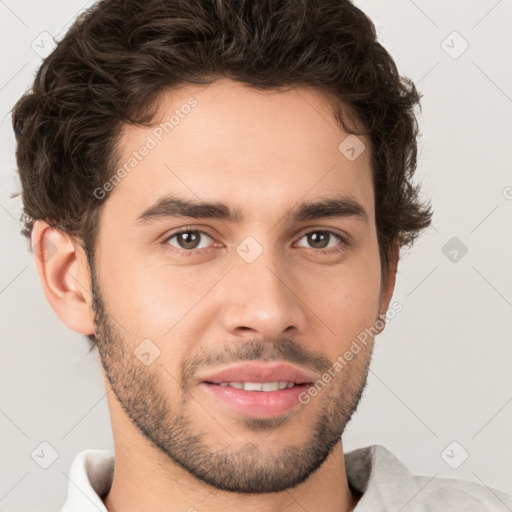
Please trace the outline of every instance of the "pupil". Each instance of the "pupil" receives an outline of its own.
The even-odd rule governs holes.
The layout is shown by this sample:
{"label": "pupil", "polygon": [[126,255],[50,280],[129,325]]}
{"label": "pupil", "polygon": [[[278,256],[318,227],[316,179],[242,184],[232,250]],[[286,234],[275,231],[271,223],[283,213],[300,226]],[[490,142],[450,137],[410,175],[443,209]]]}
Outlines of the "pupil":
{"label": "pupil", "polygon": [[198,232],[190,232],[186,232],[178,234],[178,239],[179,243],[183,248],[188,249],[193,249],[197,247],[199,240]]}
{"label": "pupil", "polygon": [[308,241],[313,247],[318,248],[325,248],[328,244],[329,235],[326,233],[312,233],[308,235]]}

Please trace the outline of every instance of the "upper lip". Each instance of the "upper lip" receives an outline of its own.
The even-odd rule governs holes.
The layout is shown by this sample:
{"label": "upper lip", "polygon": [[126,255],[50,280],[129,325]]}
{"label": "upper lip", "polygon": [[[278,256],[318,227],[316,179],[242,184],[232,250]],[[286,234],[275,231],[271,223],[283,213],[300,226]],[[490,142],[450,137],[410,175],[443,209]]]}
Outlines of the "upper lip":
{"label": "upper lip", "polygon": [[199,377],[201,381],[213,383],[230,382],[268,382],[283,381],[292,382],[296,384],[313,383],[317,378],[309,372],[299,369],[292,365],[280,362],[267,363],[247,362],[249,363],[238,364],[224,368],[216,372],[203,376]]}

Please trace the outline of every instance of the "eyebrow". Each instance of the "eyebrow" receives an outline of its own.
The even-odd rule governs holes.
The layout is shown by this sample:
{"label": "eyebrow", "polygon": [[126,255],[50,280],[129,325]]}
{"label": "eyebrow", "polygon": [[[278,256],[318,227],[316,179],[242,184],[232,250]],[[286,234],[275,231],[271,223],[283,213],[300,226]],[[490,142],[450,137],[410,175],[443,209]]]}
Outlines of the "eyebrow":
{"label": "eyebrow", "polygon": [[[142,225],[162,219],[177,217],[184,217],[198,219],[215,219],[237,223],[243,221],[243,216],[240,210],[234,210],[224,203],[218,202],[208,202],[185,199],[173,196],[164,196],[159,199],[137,217],[136,224]],[[333,198],[301,203],[296,205],[283,216],[286,221],[299,222],[324,218],[353,218],[365,222],[369,220],[368,215],[362,205],[351,196],[338,196]]]}

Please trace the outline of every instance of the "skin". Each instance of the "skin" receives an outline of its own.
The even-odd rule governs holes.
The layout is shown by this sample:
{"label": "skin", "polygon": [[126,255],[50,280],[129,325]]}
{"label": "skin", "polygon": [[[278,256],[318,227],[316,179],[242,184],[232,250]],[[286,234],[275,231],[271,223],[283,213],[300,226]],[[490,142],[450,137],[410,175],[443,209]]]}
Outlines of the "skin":
{"label": "skin", "polygon": [[[80,334],[96,333],[105,380],[116,453],[114,480],[104,505],[112,512],[168,510],[253,511],[353,510],[359,497],[348,487],[340,435],[356,407],[365,384],[374,339],[308,403],[273,419],[243,416],[201,389],[199,377],[239,360],[286,361],[320,377],[389,306],[395,284],[398,244],[391,251],[389,279],[382,281],[377,238],[369,143],[365,138],[366,150],[354,161],[349,161],[337,148],[348,135],[335,124],[327,94],[306,86],[285,92],[256,91],[225,78],[207,86],[188,86],[161,95],[156,122],[167,119],[192,96],[199,102],[116,186],[105,202],[101,216],[92,276],[85,254],[75,239],[41,221],[35,223],[31,242],[42,251],[52,243],[58,250],[50,259],[34,254],[46,298],[64,323]],[[136,218],[160,197],[170,194],[192,201],[222,202],[241,213],[241,221],[207,218],[163,217],[139,224]],[[298,222],[285,216],[299,203],[342,196],[350,196],[363,207],[368,217],[326,217]],[[125,126],[119,145],[120,167],[147,139],[155,127]],[[206,231],[198,249],[184,249],[173,235],[181,228]],[[250,235],[262,248],[262,254],[249,264],[235,250]],[[134,356],[134,350],[147,338],[158,357],[147,366]],[[327,230],[333,233],[326,249],[304,234]]]}

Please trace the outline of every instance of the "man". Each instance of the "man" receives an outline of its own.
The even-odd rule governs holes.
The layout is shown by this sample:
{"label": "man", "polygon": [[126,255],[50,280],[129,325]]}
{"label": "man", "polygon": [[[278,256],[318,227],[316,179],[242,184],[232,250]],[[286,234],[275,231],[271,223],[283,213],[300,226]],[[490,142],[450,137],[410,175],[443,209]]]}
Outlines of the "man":
{"label": "man", "polygon": [[61,511],[290,510],[505,510],[512,505],[511,497],[472,483],[413,476],[385,447],[373,446],[344,455],[341,436],[358,403],[365,385],[375,336],[383,330],[395,283],[400,248],[411,244],[432,218],[430,207],[419,201],[419,189],[412,184],[416,163],[416,121],[413,111],[420,98],[413,84],[399,75],[392,59],[377,41],[371,21],[349,1],[165,1],[105,0],[95,5],[76,22],[38,71],[32,90],[17,103],[13,115],[26,225],[46,298],[67,327],[88,337],[102,361],[115,445],[113,451],[85,450],[73,462],[68,498]]}

